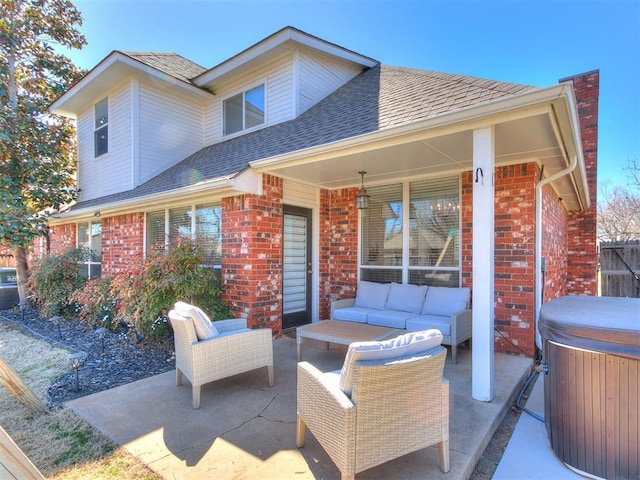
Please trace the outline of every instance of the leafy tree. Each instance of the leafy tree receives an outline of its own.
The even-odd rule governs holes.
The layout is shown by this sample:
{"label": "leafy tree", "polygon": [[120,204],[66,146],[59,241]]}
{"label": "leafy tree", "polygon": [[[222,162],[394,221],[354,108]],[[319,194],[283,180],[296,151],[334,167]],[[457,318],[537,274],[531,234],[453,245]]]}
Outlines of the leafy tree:
{"label": "leafy tree", "polygon": [[68,49],[80,49],[87,43],[77,28],[82,24],[81,15],[69,0],[0,0],[1,14],[0,19],[0,175],[3,187],[0,191],[0,245],[11,248],[16,263],[18,287],[21,302],[26,299],[26,284],[28,276],[27,252],[36,237],[46,234],[47,216],[57,212],[75,198],[74,130],[71,121],[48,113],[48,106],[67,89],[79,76],[80,72],[66,56],[55,52],[53,45],[59,45]]}

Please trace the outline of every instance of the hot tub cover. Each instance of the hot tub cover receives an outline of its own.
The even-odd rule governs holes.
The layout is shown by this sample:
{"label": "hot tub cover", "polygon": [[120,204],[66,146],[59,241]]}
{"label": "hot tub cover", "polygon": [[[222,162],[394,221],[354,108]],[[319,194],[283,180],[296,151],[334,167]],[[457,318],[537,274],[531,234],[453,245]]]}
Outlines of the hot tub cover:
{"label": "hot tub cover", "polygon": [[542,338],[572,347],[626,357],[640,360],[640,299],[630,298],[579,296],[564,296],[552,300],[542,305],[540,313],[539,330]]}

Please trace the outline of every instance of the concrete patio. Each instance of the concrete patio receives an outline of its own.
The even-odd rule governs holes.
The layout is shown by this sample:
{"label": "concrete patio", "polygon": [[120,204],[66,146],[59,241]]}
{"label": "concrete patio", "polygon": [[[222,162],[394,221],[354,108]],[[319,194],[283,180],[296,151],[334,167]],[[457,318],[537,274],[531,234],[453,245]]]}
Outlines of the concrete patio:
{"label": "concrete patio", "polygon": [[[173,371],[68,402],[67,406],[140,459],[165,479],[209,478],[226,479],[236,478],[255,479],[340,479],[338,470],[308,431],[304,449],[298,449],[295,444],[296,400],[296,347],[294,338],[285,336],[274,341],[275,387],[268,388],[266,372],[262,369],[212,383],[202,387],[200,410],[191,409],[191,389],[189,383],[177,388]],[[499,354],[495,355],[495,394],[493,402],[481,402],[471,399],[471,352],[459,348],[457,365],[451,364],[448,356],[444,374],[450,380],[451,402],[450,427],[451,471],[444,475],[438,468],[436,447],[432,447],[416,452],[358,474],[358,480],[395,478],[412,479],[467,479],[503,417],[513,403],[532,365],[531,359]],[[327,351],[322,343],[310,341],[304,344],[303,358],[324,371],[340,369],[346,348],[337,346]]]}

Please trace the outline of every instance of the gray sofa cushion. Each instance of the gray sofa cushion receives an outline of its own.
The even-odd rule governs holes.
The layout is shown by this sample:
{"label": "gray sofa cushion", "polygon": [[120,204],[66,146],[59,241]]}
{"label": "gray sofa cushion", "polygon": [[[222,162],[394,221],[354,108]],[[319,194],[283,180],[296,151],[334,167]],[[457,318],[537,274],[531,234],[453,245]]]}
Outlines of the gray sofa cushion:
{"label": "gray sofa cushion", "polygon": [[401,329],[405,329],[406,323],[410,318],[416,317],[416,314],[408,312],[395,310],[385,310],[381,311],[375,311],[368,314],[367,321],[368,324],[373,325]]}
{"label": "gray sofa cushion", "polygon": [[427,290],[427,286],[418,286],[410,284],[405,284],[391,283],[387,300],[385,307],[385,310],[395,310],[420,314],[421,310],[423,306]]}
{"label": "gray sofa cushion", "polygon": [[390,287],[390,284],[383,284],[365,281],[359,281],[354,307],[359,307],[379,309],[384,309],[389,291]]}
{"label": "gray sofa cushion", "polygon": [[347,307],[333,310],[333,319],[336,320],[348,321],[360,323],[367,323],[368,315],[374,312],[379,312],[380,310],[372,308],[354,307]]}
{"label": "gray sofa cushion", "polygon": [[458,288],[442,287],[429,287],[427,291],[423,308],[421,313],[424,315],[432,315],[451,316],[467,308],[470,291],[467,287]]}
{"label": "gray sofa cushion", "polygon": [[416,331],[430,329],[434,328],[440,330],[443,335],[447,336],[451,334],[451,327],[450,316],[430,315],[423,315],[421,316],[413,317],[406,320],[406,329],[409,331]]}

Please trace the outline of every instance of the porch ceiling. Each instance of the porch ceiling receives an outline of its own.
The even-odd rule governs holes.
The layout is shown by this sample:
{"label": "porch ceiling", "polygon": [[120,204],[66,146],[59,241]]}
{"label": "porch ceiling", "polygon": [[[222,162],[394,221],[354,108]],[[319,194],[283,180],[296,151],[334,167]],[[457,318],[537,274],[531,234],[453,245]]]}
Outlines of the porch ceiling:
{"label": "porch ceiling", "polygon": [[[421,176],[427,177],[472,170],[473,164],[473,128],[461,129],[450,129],[440,133],[428,130],[404,138],[375,142],[355,148],[337,149],[330,154],[276,164],[264,170],[279,176],[329,189],[360,186],[359,170],[366,170],[365,187]],[[533,115],[495,123],[495,161],[497,166],[535,162],[544,167],[545,177],[565,169],[569,164],[551,115],[547,111]],[[580,210],[583,206],[580,196],[580,171],[554,181],[552,186],[569,210]]]}

